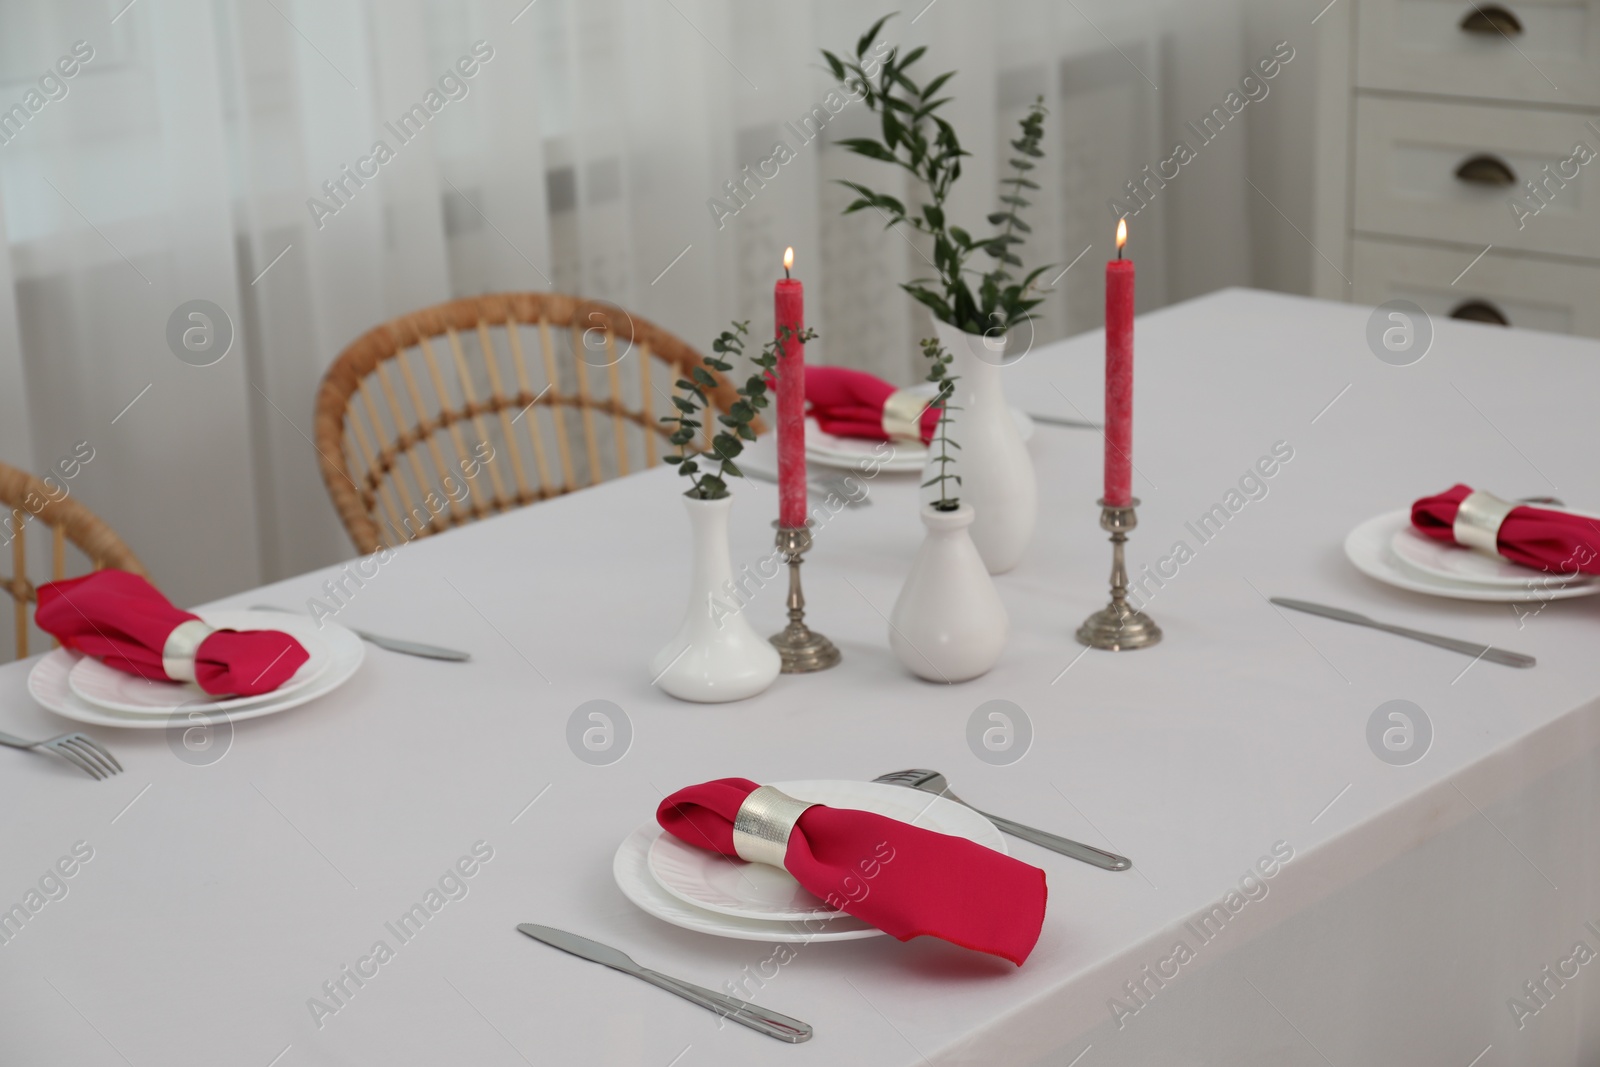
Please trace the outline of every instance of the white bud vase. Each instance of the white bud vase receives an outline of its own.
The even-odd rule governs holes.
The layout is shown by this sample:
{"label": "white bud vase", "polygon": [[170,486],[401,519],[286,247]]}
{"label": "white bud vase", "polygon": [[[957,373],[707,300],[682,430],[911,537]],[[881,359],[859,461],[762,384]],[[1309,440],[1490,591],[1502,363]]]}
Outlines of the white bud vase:
{"label": "white bud vase", "polygon": [[781,656],[772,644],[756,632],[727,591],[733,587],[727,526],[733,499],[704,500],[684,497],[693,537],[693,563],[688,606],[676,636],[652,658],[649,668],[653,679],[665,692],[681,700],[709,703],[740,700],[762,693],[780,674]]}
{"label": "white bud vase", "polygon": [[1001,599],[968,531],[975,521],[975,510],[963,502],[959,508],[947,512],[927,504],[920,515],[927,532],[890,616],[890,647],[902,664],[913,673],[929,681],[952,683],[968,680],[984,674],[999,660],[1009,635],[1009,621]]}
{"label": "white bud vase", "polygon": [[[955,358],[950,372],[957,376],[948,431],[949,439],[960,446],[949,472],[960,475],[959,496],[975,513],[970,536],[990,574],[1000,574],[1015,568],[1032,539],[1037,514],[1037,485],[1031,457],[1017,427],[1003,393],[1001,376],[1007,338],[1002,334],[987,336],[968,333],[936,319],[934,325],[939,342]],[[939,473],[938,464],[930,462],[923,477],[925,482]],[[924,492],[924,502],[937,498],[936,487]]]}

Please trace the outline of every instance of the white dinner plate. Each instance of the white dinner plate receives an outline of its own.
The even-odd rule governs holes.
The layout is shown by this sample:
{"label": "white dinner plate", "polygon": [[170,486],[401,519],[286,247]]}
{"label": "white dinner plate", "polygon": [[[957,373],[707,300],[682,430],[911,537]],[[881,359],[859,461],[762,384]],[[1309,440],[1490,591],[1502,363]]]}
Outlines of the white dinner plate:
{"label": "white dinner plate", "polygon": [[[186,723],[191,715],[203,715],[207,722],[235,722],[276,713],[304,704],[328,693],[347,682],[360,666],[365,654],[364,642],[352,632],[334,622],[325,622],[320,634],[330,653],[330,662],[326,670],[310,684],[288,696],[270,694],[270,698],[225,711],[193,712],[186,706],[169,715],[131,714],[97,707],[86,702],[71,691],[68,680],[71,670],[82,657],[77,653],[58,648],[44,656],[35,664],[28,677],[29,692],[39,704],[58,715],[91,725],[136,729],[164,729],[173,724],[175,716],[181,716]],[[278,617],[261,611],[260,623],[274,625]]]}
{"label": "white dinner plate", "polygon": [[928,453],[926,447],[916,443],[904,441],[887,442],[857,438],[838,437],[822,430],[813,418],[807,418],[807,464],[845,471],[860,472],[867,470],[895,473],[920,473],[926,465]]}
{"label": "white dinner plate", "polygon": [[[1580,584],[1594,585],[1600,582],[1600,578],[1584,575],[1574,576],[1553,574],[1494,557],[1456,544],[1430,538],[1417,530],[1409,520],[1392,536],[1391,548],[1402,563],[1414,570],[1438,579],[1489,587],[1526,589],[1529,581],[1553,585]],[[1579,512],[1570,513],[1591,518],[1600,517]]]}
{"label": "white dinner plate", "polygon": [[213,698],[196,684],[153,680],[113,668],[91,657],[81,657],[69,673],[68,684],[73,693],[87,703],[108,710],[147,715],[168,715],[182,707],[185,713],[229,710],[268,700],[287,697],[314,682],[330,665],[333,658],[314,621],[307,617],[282,613],[267,615],[261,611],[232,611],[203,612],[200,619],[213,628],[243,631],[271,629],[286,633],[300,643],[310,656],[297,672],[271,693]]}
{"label": "white dinner plate", "polygon": [[[880,452],[886,442],[876,440],[836,436],[821,429],[814,418],[808,418],[806,431],[807,461],[819,466],[852,471],[862,469],[863,462],[875,463],[881,471],[920,473],[929,461],[929,451],[927,447],[917,442],[894,441],[892,455],[885,459]],[[1031,417],[1019,409],[1011,407],[1010,413],[1024,442],[1032,438],[1037,426]]]}
{"label": "white dinner plate", "polygon": [[[790,922],[847,915],[806,891],[788,872],[767,864],[751,863],[692,846],[659,829],[647,857],[651,875],[669,894],[694,907],[737,918]],[[869,811],[937,832],[965,838],[1006,854],[1004,835],[986,818],[972,809],[944,798],[881,783],[846,781],[803,781],[775,784],[778,789],[798,799],[836,807]]]}
{"label": "white dinner plate", "polygon": [[613,877],[624,895],[642,910],[670,924],[694,931],[732,939],[773,943],[800,943],[850,940],[882,936],[884,932],[860,920],[851,917],[790,922],[743,919],[719,914],[692,906],[667,893],[650,873],[648,859],[650,847],[661,831],[652,821],[637,828],[623,841],[613,859]]}
{"label": "white dinner plate", "polygon": [[1360,524],[1347,535],[1344,544],[1346,556],[1362,573],[1395,587],[1446,598],[1487,602],[1515,602],[1574,598],[1600,592],[1600,582],[1589,580],[1566,582],[1549,580],[1538,572],[1532,572],[1520,587],[1493,586],[1439,578],[1413,569],[1396,555],[1393,545],[1396,532],[1410,523],[1410,508],[1404,508],[1372,518]]}

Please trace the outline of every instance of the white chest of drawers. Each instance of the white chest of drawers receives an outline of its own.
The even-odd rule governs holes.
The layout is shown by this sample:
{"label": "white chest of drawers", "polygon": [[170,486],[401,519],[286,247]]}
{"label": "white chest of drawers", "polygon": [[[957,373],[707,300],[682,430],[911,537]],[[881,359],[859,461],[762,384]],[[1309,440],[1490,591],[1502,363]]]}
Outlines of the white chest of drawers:
{"label": "white chest of drawers", "polygon": [[1431,314],[1600,337],[1600,0],[1338,0],[1317,21],[1319,66],[1314,288],[1317,295],[1376,305],[1395,298],[1411,299]]}

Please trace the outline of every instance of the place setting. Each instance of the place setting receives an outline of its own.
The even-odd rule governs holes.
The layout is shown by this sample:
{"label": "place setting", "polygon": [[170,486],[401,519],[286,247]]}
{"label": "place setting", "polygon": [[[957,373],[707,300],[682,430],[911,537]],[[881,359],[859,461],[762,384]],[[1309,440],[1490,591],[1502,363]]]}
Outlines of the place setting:
{"label": "place setting", "polygon": [[[39,588],[35,622],[60,645],[35,661],[27,676],[27,692],[44,710],[91,726],[143,730],[167,729],[175,723],[241,722],[298,708],[335,692],[352,679],[365,662],[367,642],[407,655],[458,662],[471,659],[467,652],[348,628],[337,621],[261,606],[248,609],[207,609],[197,614],[178,610],[142,576],[109,568],[80,578],[47,583]],[[121,772],[121,765],[103,745],[84,734],[70,734],[36,743],[0,733],[0,744],[49,752],[67,758],[97,778]]]}
{"label": "place setting", "polygon": [[[1443,493],[1417,499],[1410,508],[1384,513],[1360,524],[1347,535],[1343,545],[1346,558],[1362,573],[1389,586],[1444,599],[1518,605],[1586,597],[1600,591],[1600,514],[1568,508],[1559,499],[1546,497],[1510,501],[1460,483]],[[1528,669],[1537,665],[1536,658],[1521,652],[1393,624],[1345,608],[1274,595],[1270,602],[1280,607],[1393,634],[1505,666]]]}
{"label": "place setting", "polygon": [[351,631],[338,623],[290,613],[211,609],[199,615],[175,609],[145,578],[119,571],[109,570],[41,587],[36,621],[63,646],[41,657],[28,674],[28,692],[43,708],[88,725],[129,729],[166,729],[178,717],[202,716],[202,721],[244,721],[296,708],[335,691],[351,679],[363,663],[366,645]]}
{"label": "place setting", "polygon": [[[809,945],[892,936],[901,942],[926,935],[1023,966],[1041,932],[1048,893],[1045,871],[1010,855],[1007,834],[1107,871],[1126,871],[1133,864],[1125,857],[977,810],[956,797],[937,771],[917,769],[888,773],[872,781],[805,780],[760,785],[742,778],[719,779],[680,790],[662,801],[653,817],[624,838],[612,861],[612,875],[623,896],[644,912],[666,923],[712,937],[785,945]],[[633,975],[778,1040],[797,1044],[813,1036],[810,1023],[640,967],[625,953],[587,937],[541,924],[522,923],[518,931],[561,950]]]}
{"label": "place setting", "polygon": [[[841,367],[818,366],[806,368],[805,394],[808,407],[805,454],[808,461],[822,467],[859,472],[864,468],[891,473],[922,473],[933,455],[930,446],[937,430],[939,411],[935,404],[940,389],[932,382],[900,389],[867,372]],[[1034,435],[1036,417],[1011,405],[1005,409],[1023,443]],[[882,447],[885,441],[893,446],[886,457]]]}
{"label": "place setting", "polygon": [[1600,563],[1590,545],[1600,541],[1600,513],[1570,508],[1552,497],[1510,501],[1459,484],[1443,494],[1419,499],[1410,507],[1374,517],[1354,528],[1343,543],[1346,556],[1361,572],[1388,585],[1438,597],[1494,603],[1559,600],[1593,595],[1600,590]]}

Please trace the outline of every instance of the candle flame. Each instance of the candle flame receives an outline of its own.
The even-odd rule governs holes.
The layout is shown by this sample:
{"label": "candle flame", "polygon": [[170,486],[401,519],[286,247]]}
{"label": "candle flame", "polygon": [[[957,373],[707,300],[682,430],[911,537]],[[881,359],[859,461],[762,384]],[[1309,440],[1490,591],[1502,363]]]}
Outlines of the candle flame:
{"label": "candle flame", "polygon": [[1116,246],[1120,253],[1127,241],[1127,228],[1126,217],[1119,219],[1116,236]]}
{"label": "candle flame", "polygon": [[791,247],[787,247],[783,257],[783,265],[786,272],[792,268],[794,260],[794,249]]}

